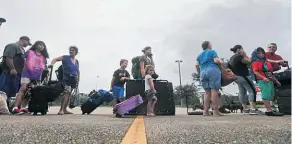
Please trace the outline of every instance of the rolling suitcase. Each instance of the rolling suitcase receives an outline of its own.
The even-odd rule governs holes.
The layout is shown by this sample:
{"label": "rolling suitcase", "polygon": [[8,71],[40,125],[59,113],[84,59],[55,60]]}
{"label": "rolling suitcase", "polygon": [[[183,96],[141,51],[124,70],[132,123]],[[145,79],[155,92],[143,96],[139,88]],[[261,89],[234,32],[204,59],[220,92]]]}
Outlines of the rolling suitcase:
{"label": "rolling suitcase", "polygon": [[51,80],[53,67],[50,67],[50,72],[49,79],[47,84],[43,85],[38,82],[36,82],[29,84],[28,88],[25,93],[24,96],[30,98],[28,108],[29,112],[33,113],[35,115],[40,112],[42,115],[46,115],[46,114],[48,110],[48,102],[52,102],[57,99],[60,95],[60,94],[64,92],[64,88],[65,86],[62,82],[54,81]]}
{"label": "rolling suitcase", "polygon": [[91,113],[98,107],[105,102],[109,102],[113,100],[114,98],[114,97],[110,92],[103,90],[96,91],[94,90],[95,91],[90,92],[89,97],[90,97],[85,103],[81,105],[81,110],[83,115],[86,114],[90,115],[89,114]]}
{"label": "rolling suitcase", "polygon": [[143,103],[142,97],[139,95],[135,95],[137,96],[133,96],[126,100],[120,103],[115,106],[114,111],[116,113],[116,117],[120,117],[127,113],[131,110],[135,109],[137,107],[141,104]]}

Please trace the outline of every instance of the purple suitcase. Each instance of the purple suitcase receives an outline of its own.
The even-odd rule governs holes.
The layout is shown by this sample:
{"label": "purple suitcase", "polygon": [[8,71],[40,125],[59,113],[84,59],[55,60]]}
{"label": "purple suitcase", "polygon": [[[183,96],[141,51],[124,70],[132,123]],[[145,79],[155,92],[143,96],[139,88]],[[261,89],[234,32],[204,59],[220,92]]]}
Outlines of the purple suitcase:
{"label": "purple suitcase", "polygon": [[120,103],[115,106],[115,110],[114,110],[116,113],[118,117],[123,115],[130,111],[131,110],[132,110],[138,106],[143,103],[142,97],[139,95],[135,95],[137,96],[133,96],[126,100]]}

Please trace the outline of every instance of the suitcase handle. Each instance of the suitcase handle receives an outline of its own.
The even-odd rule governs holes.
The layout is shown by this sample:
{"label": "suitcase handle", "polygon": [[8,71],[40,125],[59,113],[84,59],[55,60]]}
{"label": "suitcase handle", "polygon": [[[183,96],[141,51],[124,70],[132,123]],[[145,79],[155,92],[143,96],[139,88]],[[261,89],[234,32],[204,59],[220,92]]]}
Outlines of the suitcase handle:
{"label": "suitcase handle", "polygon": [[50,71],[49,78],[48,82],[50,82],[52,78],[53,66],[54,65],[50,65],[47,67],[51,70],[48,71]]}

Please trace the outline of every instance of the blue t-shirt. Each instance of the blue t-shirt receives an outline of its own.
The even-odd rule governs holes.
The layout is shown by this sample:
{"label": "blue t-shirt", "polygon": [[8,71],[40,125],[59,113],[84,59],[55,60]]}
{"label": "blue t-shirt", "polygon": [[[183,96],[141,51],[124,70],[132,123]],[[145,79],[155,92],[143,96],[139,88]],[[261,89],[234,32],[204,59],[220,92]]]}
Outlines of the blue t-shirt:
{"label": "blue t-shirt", "polygon": [[67,76],[77,76],[79,68],[79,64],[77,60],[77,58],[75,64],[73,64],[70,56],[66,55],[65,55],[61,57],[63,57],[62,63],[63,69],[63,74]]}
{"label": "blue t-shirt", "polygon": [[206,49],[208,50],[204,50],[197,58],[198,63],[199,61],[200,66],[200,70],[204,70],[211,67],[218,67],[216,63],[214,63],[214,58],[218,57],[217,53],[213,50]]}

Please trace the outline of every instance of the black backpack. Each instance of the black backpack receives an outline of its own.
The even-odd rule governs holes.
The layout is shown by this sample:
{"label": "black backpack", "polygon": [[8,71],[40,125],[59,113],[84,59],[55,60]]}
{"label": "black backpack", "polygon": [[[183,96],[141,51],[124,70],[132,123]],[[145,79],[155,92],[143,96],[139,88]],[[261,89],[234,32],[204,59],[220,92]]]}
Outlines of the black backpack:
{"label": "black backpack", "polygon": [[63,67],[61,64],[58,69],[55,71],[58,81],[62,81],[63,79]]}

